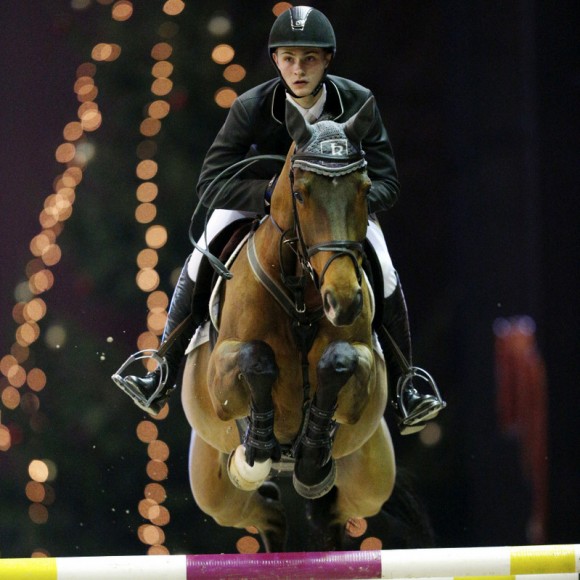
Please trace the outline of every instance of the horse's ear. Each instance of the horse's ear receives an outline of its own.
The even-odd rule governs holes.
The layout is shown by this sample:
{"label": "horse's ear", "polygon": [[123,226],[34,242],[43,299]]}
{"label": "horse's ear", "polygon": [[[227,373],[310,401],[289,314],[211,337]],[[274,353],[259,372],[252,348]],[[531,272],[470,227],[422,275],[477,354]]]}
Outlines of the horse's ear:
{"label": "horse's ear", "polygon": [[304,118],[298,109],[288,100],[286,102],[286,113],[285,115],[286,125],[289,135],[296,144],[298,149],[305,145],[310,139],[312,135],[312,129],[309,123]]}
{"label": "horse's ear", "polygon": [[345,133],[351,142],[356,143],[360,143],[367,134],[375,120],[375,100],[374,96],[371,96],[356,114],[347,121],[344,125],[344,129]]}

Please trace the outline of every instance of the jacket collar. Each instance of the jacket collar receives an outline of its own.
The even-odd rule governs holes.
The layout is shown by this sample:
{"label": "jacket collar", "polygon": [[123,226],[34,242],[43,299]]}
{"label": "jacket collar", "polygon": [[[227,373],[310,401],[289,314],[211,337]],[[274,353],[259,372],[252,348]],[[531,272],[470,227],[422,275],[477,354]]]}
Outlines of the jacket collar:
{"label": "jacket collar", "polygon": [[[323,112],[324,115],[328,115],[333,120],[339,120],[344,113],[344,109],[340,93],[335,83],[328,77],[325,81],[327,92],[327,97]],[[286,99],[285,89],[280,81],[274,86],[271,109],[271,113],[274,120],[279,124],[284,124],[285,115]]]}

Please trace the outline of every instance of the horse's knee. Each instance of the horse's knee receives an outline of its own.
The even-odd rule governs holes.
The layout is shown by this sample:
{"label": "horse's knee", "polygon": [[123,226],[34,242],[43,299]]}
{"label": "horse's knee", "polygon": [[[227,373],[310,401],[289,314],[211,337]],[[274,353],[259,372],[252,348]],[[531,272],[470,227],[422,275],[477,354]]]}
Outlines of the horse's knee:
{"label": "horse's knee", "polygon": [[317,374],[320,394],[327,398],[337,397],[339,391],[353,375],[356,370],[358,362],[358,352],[351,344],[345,341],[337,341],[330,344],[323,353],[317,365]]}
{"label": "horse's knee", "polygon": [[356,369],[358,360],[358,355],[357,351],[349,342],[343,341],[335,341],[328,346],[322,355],[318,363],[317,368],[318,376],[326,382],[343,384],[352,376]]}
{"label": "horse's knee", "polygon": [[276,364],[274,351],[266,342],[258,340],[243,343],[240,349],[238,357],[238,366],[240,371],[247,379],[250,383],[254,379],[266,379],[272,382],[277,378],[278,372]]}
{"label": "horse's knee", "polygon": [[241,347],[238,357],[238,366],[240,374],[246,382],[254,402],[261,406],[261,402],[271,405],[271,389],[278,375],[278,370],[273,349],[263,341],[257,340],[244,343]]}

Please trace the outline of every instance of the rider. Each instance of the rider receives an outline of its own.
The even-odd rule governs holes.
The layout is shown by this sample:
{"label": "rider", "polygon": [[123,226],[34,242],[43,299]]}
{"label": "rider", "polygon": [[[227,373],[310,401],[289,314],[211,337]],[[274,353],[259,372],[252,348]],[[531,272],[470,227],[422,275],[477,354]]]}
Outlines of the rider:
{"label": "rider", "polygon": [[[286,99],[295,104],[309,122],[314,122],[322,117],[344,122],[359,110],[371,95],[369,90],[347,79],[326,74],[336,51],[335,33],[327,17],[315,8],[299,6],[284,11],[274,22],[269,37],[269,53],[279,77],[251,89],[237,98],[207,154],[202,168],[197,190],[204,205],[215,208],[207,227],[206,239],[210,240],[227,225],[242,216],[265,215],[276,179],[275,170],[263,163],[255,163],[251,169],[232,179],[219,176],[223,170],[246,158],[263,154],[286,155],[291,143],[284,123]],[[411,366],[411,345],[408,316],[400,281],[391,261],[385,240],[374,214],[392,207],[398,198],[399,188],[394,158],[386,130],[376,108],[374,124],[362,144],[368,165],[367,170],[372,183],[369,193],[369,225],[367,237],[378,258],[382,272],[382,318],[374,323],[384,353],[391,384],[400,386],[390,389],[390,400],[398,418],[399,429],[403,435],[420,431],[445,405],[434,387],[435,396],[418,392],[411,380],[417,369]],[[185,329],[176,338],[172,335],[164,356],[168,366],[164,378],[159,368],[143,377],[128,376],[121,380],[121,388],[130,394],[138,405],[153,415],[157,415],[173,389],[188,342],[205,313],[191,313],[193,292],[202,254],[195,249],[185,264],[173,295],[163,336],[164,341],[184,319]],[[145,403],[156,392],[152,401]]]}

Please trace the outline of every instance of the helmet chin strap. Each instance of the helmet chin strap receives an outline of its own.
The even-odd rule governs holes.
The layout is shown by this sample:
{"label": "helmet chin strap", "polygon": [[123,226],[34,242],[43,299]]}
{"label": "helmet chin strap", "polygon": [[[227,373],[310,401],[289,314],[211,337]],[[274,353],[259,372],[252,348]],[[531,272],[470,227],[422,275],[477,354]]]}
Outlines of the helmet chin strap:
{"label": "helmet chin strap", "polygon": [[292,97],[296,99],[300,99],[308,97],[315,96],[319,93],[322,88],[327,77],[327,72],[328,66],[325,68],[324,73],[319,83],[312,92],[308,95],[299,96],[294,93],[284,79],[279,68],[275,62],[272,57],[272,61],[275,67],[279,77],[286,90]]}

